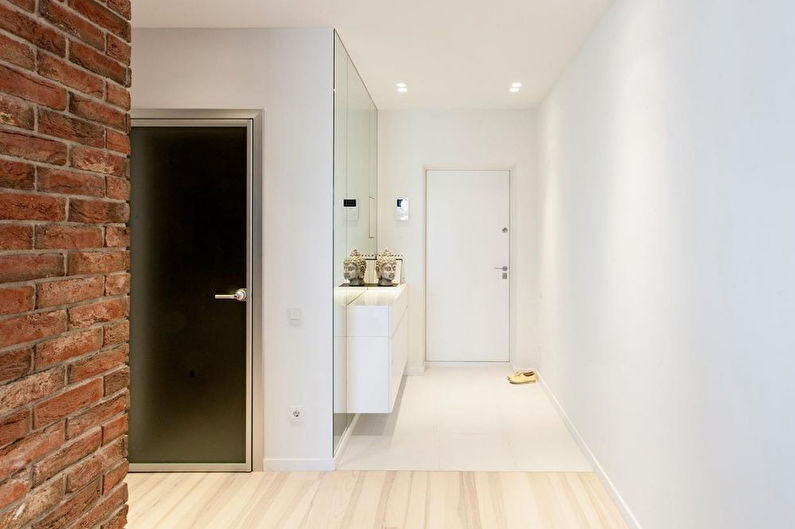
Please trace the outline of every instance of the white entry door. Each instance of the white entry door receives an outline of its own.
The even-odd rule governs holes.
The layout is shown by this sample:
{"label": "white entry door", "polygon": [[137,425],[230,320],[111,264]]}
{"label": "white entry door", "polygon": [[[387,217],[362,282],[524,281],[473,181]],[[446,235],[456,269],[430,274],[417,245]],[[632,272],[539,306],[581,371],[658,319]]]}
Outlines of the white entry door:
{"label": "white entry door", "polygon": [[449,362],[509,362],[509,171],[427,171],[426,301],[426,357],[428,361]]}

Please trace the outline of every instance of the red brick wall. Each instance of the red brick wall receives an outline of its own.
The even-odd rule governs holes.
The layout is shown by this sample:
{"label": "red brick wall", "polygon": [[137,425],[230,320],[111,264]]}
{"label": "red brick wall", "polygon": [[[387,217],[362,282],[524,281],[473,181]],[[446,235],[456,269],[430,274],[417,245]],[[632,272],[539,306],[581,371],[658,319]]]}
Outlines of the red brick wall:
{"label": "red brick wall", "polygon": [[130,0],[0,0],[0,528],[64,529],[121,528],[125,525],[127,492],[123,479],[127,471],[127,456],[129,265],[128,205]]}

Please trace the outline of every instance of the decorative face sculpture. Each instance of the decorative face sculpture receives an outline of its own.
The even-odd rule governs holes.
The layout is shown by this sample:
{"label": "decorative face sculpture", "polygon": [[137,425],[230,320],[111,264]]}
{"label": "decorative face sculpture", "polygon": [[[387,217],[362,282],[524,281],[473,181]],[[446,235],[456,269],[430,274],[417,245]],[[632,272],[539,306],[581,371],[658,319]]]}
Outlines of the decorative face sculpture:
{"label": "decorative face sculpture", "polygon": [[389,249],[385,249],[378,257],[376,261],[376,273],[379,279],[378,284],[382,286],[388,286],[392,285],[396,275],[397,265],[397,261],[393,253]]}
{"label": "decorative face sculpture", "polygon": [[385,262],[382,267],[380,274],[381,278],[389,281],[390,283],[394,281],[395,273],[395,265],[390,262]]}
{"label": "decorative face sculpture", "polygon": [[344,278],[348,281],[350,286],[360,286],[364,285],[364,278],[366,266],[366,262],[357,249],[354,249],[348,257],[344,261]]}

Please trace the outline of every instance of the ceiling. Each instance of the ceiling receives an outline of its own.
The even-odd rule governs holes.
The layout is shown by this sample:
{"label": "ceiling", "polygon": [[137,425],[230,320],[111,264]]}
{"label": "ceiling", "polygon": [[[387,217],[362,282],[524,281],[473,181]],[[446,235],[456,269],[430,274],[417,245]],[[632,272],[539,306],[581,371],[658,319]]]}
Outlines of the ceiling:
{"label": "ceiling", "polygon": [[[584,41],[589,32],[613,0],[134,0],[133,23],[136,27],[330,27],[336,28],[379,108],[533,108],[540,102]],[[408,92],[399,95],[396,90],[396,82],[407,82]],[[521,91],[509,93],[511,82],[522,82]]]}

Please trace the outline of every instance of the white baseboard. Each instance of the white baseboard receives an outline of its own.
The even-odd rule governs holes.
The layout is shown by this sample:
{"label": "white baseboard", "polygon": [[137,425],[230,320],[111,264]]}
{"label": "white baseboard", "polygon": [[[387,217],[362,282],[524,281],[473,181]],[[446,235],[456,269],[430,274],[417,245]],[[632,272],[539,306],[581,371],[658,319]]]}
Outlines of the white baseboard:
{"label": "white baseboard", "polygon": [[335,471],[343,453],[352,434],[359,420],[360,414],[356,414],[348,427],[343,433],[333,459],[334,465]]}
{"label": "white baseboard", "polygon": [[521,371],[533,370],[533,368],[519,367],[517,367],[511,360],[510,364],[511,368],[514,372],[516,371],[523,370]]}
{"label": "white baseboard", "polygon": [[413,376],[420,375],[424,375],[426,366],[424,362],[421,366],[406,366],[404,373],[406,375]]}
{"label": "white baseboard", "polygon": [[501,366],[510,367],[510,362],[485,362],[473,361],[469,362],[449,361],[426,361],[425,363],[426,367],[475,367]]}
{"label": "white baseboard", "polygon": [[335,470],[335,463],[333,458],[305,459],[271,459],[265,458],[263,461],[263,467],[264,471],[282,472],[305,471],[331,471]]}
{"label": "white baseboard", "polygon": [[576,442],[583,452],[591,464],[596,474],[605,487],[611,497],[616,504],[623,517],[630,529],[642,529],[639,523],[619,492],[612,482],[576,427],[567,414],[549,386],[546,383],[541,373],[537,371],[538,379],[541,386],[548,396]]}
{"label": "white baseboard", "polygon": [[307,459],[269,459],[267,458],[263,460],[263,470],[277,472],[314,471],[332,471],[336,470],[338,460],[345,449],[359,418],[359,414],[356,414],[350,424],[341,437],[335,456],[331,458]]}

